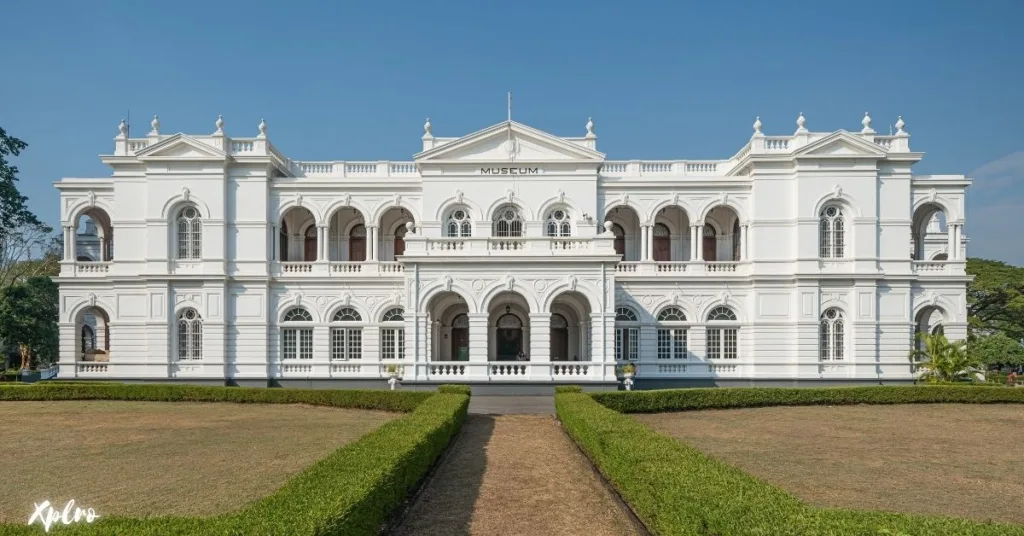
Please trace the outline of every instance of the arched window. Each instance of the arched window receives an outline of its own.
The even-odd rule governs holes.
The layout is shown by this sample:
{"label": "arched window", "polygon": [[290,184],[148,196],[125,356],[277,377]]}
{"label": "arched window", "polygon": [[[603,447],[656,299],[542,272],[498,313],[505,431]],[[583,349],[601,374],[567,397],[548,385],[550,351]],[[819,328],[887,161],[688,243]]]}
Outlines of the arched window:
{"label": "arched window", "polygon": [[738,359],[738,325],[737,315],[727,306],[717,306],[710,311],[707,317],[708,325],[706,329],[707,337],[707,359]]}
{"label": "arched window", "polygon": [[820,258],[840,258],[844,257],[845,244],[843,212],[839,206],[833,205],[828,205],[822,209],[820,215],[819,228]]}
{"label": "arched window", "polygon": [[713,262],[717,260],[717,234],[715,228],[710,224],[705,224],[702,231],[703,261]]}
{"label": "arched window", "polygon": [[657,317],[658,327],[657,333],[658,359],[685,359],[687,355],[687,328],[678,324],[687,322],[685,313],[677,307],[671,306],[662,310]]}
{"label": "arched window", "polygon": [[282,359],[313,359],[313,329],[311,324],[313,319],[310,313],[302,307],[296,307],[291,309],[283,316],[281,329],[282,341]]}
{"label": "arched window", "polygon": [[382,317],[381,339],[381,359],[404,359],[405,355],[404,320],[404,310],[399,307],[387,310]]}
{"label": "arched window", "polygon": [[362,344],[362,327],[351,325],[362,321],[361,315],[352,307],[343,307],[334,314],[331,322],[338,325],[332,325],[330,329],[331,343],[331,360],[339,360],[360,359]]}
{"label": "arched window", "polygon": [[635,311],[627,307],[616,307],[615,327],[616,359],[621,361],[626,360],[634,361],[638,359],[639,327],[639,320]]}
{"label": "arched window", "polygon": [[842,360],[844,355],[844,317],[842,312],[834,308],[830,308],[823,312],[820,319],[819,342],[819,356],[822,361],[838,360]]}
{"label": "arched window", "polygon": [[571,230],[570,217],[568,211],[562,208],[556,208],[547,215],[545,229],[546,236],[553,237],[567,237],[571,236]]}
{"label": "arched window", "polygon": [[94,329],[88,325],[83,325],[81,331],[81,351],[83,354],[96,349],[96,335]]}
{"label": "arched window", "polygon": [[470,215],[469,211],[460,207],[449,212],[445,223],[445,237],[470,237],[472,233],[472,229]]}
{"label": "arched window", "polygon": [[184,260],[200,260],[202,257],[202,226],[199,212],[194,206],[186,206],[179,211],[177,218],[177,259]]}
{"label": "arched window", "polygon": [[931,334],[934,336],[944,335],[944,329],[943,325],[939,324],[932,329]]}
{"label": "arched window", "polygon": [[493,233],[495,237],[523,237],[524,219],[519,208],[513,205],[505,205],[497,210],[494,215],[493,222]]}
{"label": "arched window", "polygon": [[198,312],[192,308],[187,308],[178,313],[177,320],[177,354],[179,360],[202,360],[203,334],[202,319]]}

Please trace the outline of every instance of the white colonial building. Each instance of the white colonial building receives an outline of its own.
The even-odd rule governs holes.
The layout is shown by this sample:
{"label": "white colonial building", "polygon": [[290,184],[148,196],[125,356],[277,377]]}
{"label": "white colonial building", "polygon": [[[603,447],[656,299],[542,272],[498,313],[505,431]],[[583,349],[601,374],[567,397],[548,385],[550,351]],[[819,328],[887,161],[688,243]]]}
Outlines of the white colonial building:
{"label": "white colonial building", "polygon": [[876,135],[866,114],[860,132],[811,133],[802,114],[792,135],[765,136],[759,119],[749,140],[730,158],[715,160],[611,161],[598,150],[592,121],[581,137],[558,137],[509,120],[462,137],[435,137],[428,119],[420,151],[408,162],[296,161],[274,148],[261,121],[257,137],[229,138],[219,117],[212,135],[161,134],[156,117],[146,137],[129,137],[123,121],[112,154],[100,158],[114,170],[110,178],[66,178],[58,182],[65,247],[60,277],[61,378],[169,379],[255,385],[380,379],[396,364],[405,383],[461,382],[615,384],[618,364],[634,362],[638,386],[765,382],[771,383],[907,381],[913,377],[907,356],[915,331],[942,329],[953,338],[966,332],[964,198],[970,180],[961,175],[914,175],[910,168],[924,155],[912,151],[902,118],[894,135]]}

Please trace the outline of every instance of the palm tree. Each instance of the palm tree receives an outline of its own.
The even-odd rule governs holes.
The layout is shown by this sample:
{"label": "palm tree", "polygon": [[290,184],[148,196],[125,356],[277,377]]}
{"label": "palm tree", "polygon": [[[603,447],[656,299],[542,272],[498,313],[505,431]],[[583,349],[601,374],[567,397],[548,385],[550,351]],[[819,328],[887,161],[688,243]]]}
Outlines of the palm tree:
{"label": "palm tree", "polygon": [[984,370],[981,361],[967,353],[967,344],[966,340],[949,341],[944,334],[930,334],[922,332],[917,334],[917,339],[923,344],[909,352],[909,358],[915,369],[920,372],[920,379],[929,383],[949,382],[970,380],[973,375]]}

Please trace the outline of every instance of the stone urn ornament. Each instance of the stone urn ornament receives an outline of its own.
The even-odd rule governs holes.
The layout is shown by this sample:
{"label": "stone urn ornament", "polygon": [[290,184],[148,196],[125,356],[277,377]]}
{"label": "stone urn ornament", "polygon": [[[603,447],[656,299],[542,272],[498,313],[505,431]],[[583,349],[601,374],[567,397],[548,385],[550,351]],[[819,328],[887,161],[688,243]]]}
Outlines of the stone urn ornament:
{"label": "stone urn ornament", "polygon": [[634,382],[633,379],[635,372],[636,368],[634,364],[630,363],[625,363],[627,364],[622,365],[620,369],[623,377],[623,385],[627,391],[631,391]]}
{"label": "stone urn ornament", "polygon": [[395,390],[397,385],[399,385],[399,381],[400,371],[398,366],[394,365],[388,365],[386,368],[386,373],[388,377],[388,383],[390,387],[390,390]]}

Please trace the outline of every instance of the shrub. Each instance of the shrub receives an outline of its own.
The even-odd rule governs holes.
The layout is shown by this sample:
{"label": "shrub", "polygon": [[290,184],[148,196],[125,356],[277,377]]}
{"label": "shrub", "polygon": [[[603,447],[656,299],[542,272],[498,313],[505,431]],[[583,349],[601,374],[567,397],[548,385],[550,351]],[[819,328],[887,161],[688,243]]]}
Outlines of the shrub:
{"label": "shrub", "polygon": [[437,391],[441,393],[456,394],[462,394],[467,396],[471,396],[471,387],[467,385],[441,385],[437,387]]}
{"label": "shrub", "polygon": [[555,393],[582,393],[583,391],[581,386],[575,385],[560,385],[555,387]]}
{"label": "shrub", "polygon": [[[298,390],[140,385],[96,386],[63,386],[0,387],[0,400],[35,400],[108,399],[178,401],[218,401],[268,403],[304,403],[344,407],[382,409],[406,408],[410,415],[387,423],[353,443],[343,446],[289,480],[280,490],[237,511],[210,517],[162,517],[150,518],[104,517],[91,524],[76,524],[60,527],[61,535],[98,535],[102,534],[227,536],[292,534],[305,535],[348,535],[377,534],[389,514],[402,502],[461,427],[467,412],[469,398],[463,394],[418,392]],[[40,526],[0,525],[0,536],[40,534]]]}
{"label": "shrub", "polygon": [[413,411],[420,403],[434,395],[430,392],[412,391],[356,390],[279,389],[259,388],[193,386],[166,384],[119,384],[38,382],[29,390],[8,391],[6,386],[0,388],[0,400],[75,400],[108,399],[112,400],[260,403],[298,403],[314,405],[403,412]]}
{"label": "shrub", "polygon": [[[799,534],[808,536],[845,535],[909,534],[916,536],[957,534],[963,536],[1024,536],[1024,527],[938,517],[875,512],[816,508],[781,490],[672,438],[658,433],[641,422],[598,403],[601,399],[613,406],[652,411],[654,407],[685,409],[826,403],[899,403],[899,397],[914,402],[947,402],[952,401],[997,402],[984,396],[958,392],[971,387],[875,387],[846,389],[728,389],[585,394],[567,393],[556,394],[556,410],[562,425],[654,534],[699,534],[736,535]],[[974,389],[979,393],[1008,393],[1010,389]],[[781,391],[775,397],[764,391]],[[896,395],[898,389],[913,394]],[[868,390],[878,391],[877,395],[866,394]],[[1024,396],[1008,401],[1021,402]]]}
{"label": "shrub", "polygon": [[824,388],[721,388],[602,392],[592,394],[593,398],[601,404],[622,413],[638,413],[695,410],[701,409],[776,406],[876,404],[947,403],[1024,403],[1024,390],[988,388],[963,384],[950,385],[880,386]]}

